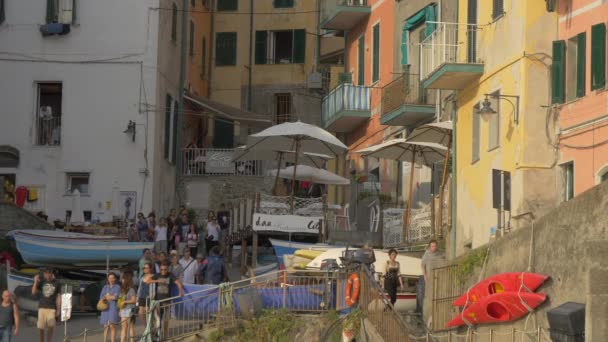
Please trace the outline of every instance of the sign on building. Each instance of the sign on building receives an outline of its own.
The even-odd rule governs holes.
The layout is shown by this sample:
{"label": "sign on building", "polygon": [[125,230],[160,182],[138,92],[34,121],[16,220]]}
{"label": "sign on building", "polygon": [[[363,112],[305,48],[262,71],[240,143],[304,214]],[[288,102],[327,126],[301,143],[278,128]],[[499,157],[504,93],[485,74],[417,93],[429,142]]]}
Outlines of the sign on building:
{"label": "sign on building", "polygon": [[253,231],[268,231],[292,233],[303,233],[318,234],[321,223],[322,217],[315,217],[291,215],[272,215],[255,213],[253,217]]}

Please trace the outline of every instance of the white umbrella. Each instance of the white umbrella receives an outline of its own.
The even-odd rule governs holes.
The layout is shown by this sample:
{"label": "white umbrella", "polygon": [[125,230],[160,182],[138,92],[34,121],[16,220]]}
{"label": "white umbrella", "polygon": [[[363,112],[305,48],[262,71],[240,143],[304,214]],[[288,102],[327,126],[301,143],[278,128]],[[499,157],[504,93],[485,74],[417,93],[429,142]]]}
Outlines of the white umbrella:
{"label": "white umbrella", "polygon": [[444,146],[435,143],[415,142],[410,142],[405,139],[395,139],[357,151],[367,157],[371,157],[389,159],[401,161],[406,161],[411,163],[409,190],[409,199],[407,204],[406,215],[404,222],[404,231],[409,224],[413,191],[412,192],[413,182],[414,166],[417,161],[429,165],[445,158],[447,150]]}
{"label": "white umbrella", "polygon": [[72,203],[70,219],[70,225],[74,226],[75,225],[83,225],[84,223],[84,215],[81,206],[81,198],[80,193],[78,189],[74,189],[72,193]]}
{"label": "white umbrella", "polygon": [[306,181],[317,184],[338,185],[350,185],[350,180],[323,169],[316,168],[305,165],[297,165],[297,168],[293,166],[277,170],[278,169],[270,170],[268,173],[273,176],[277,176],[283,178],[292,179],[295,170],[295,179],[301,181]]}
{"label": "white umbrella", "polygon": [[438,216],[441,226],[443,221],[442,217],[443,213],[443,201],[447,172],[448,163],[447,161],[450,155],[450,152],[452,140],[452,131],[453,125],[452,121],[441,121],[443,122],[430,123],[416,128],[408,137],[407,141],[426,142],[437,143],[447,147],[446,162],[445,161],[442,175],[440,191],[440,203]]}
{"label": "white umbrella", "polygon": [[112,188],[112,194],[111,209],[111,213],[113,217],[119,217],[120,215],[120,189],[117,183],[115,182]]}
{"label": "white umbrella", "polygon": [[316,153],[329,155],[335,157],[347,150],[346,146],[330,133],[316,126],[299,122],[288,122],[270,127],[258,133],[249,136],[246,151],[254,149],[259,150],[274,150],[278,147],[290,150],[295,151],[295,158],[294,163],[296,166],[293,170],[291,198],[291,206],[293,210],[293,198],[295,190],[295,177],[300,153]]}

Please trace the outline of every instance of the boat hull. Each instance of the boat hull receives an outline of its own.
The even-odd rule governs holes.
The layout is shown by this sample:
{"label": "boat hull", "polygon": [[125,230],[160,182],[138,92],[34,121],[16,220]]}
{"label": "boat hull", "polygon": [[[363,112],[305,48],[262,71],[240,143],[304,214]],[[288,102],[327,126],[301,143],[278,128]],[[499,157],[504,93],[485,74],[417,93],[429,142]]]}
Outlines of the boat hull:
{"label": "boat hull", "polygon": [[326,250],[331,247],[330,245],[317,243],[309,243],[289,241],[282,240],[276,239],[269,239],[272,245],[279,262],[283,265],[284,255],[293,255],[298,250],[305,250],[309,249],[322,250]]}
{"label": "boat hull", "polygon": [[467,304],[467,302],[474,303],[485,297],[495,293],[506,292],[518,292],[522,286],[522,280],[524,286],[532,292],[533,292],[545,282],[549,277],[541,274],[522,272],[509,272],[495,275],[487,278],[473,286],[470,290],[462,295],[453,302],[453,306],[463,306]]}
{"label": "boat hull", "polygon": [[25,262],[29,264],[41,266],[54,265],[97,266],[108,263],[112,265],[121,265],[137,262],[141,256],[143,248],[153,248],[153,243],[138,243],[115,239],[106,239],[66,238],[56,237],[40,236],[24,233],[17,233],[14,236],[18,250]]}
{"label": "boat hull", "polygon": [[446,327],[456,327],[466,325],[465,318],[470,324],[475,325],[489,323],[497,323],[506,322],[518,319],[528,313],[528,308],[521,302],[525,302],[530,308],[534,309],[546,300],[546,295],[542,293],[516,292],[501,292],[484,297],[464,309],[462,313],[447,323]]}

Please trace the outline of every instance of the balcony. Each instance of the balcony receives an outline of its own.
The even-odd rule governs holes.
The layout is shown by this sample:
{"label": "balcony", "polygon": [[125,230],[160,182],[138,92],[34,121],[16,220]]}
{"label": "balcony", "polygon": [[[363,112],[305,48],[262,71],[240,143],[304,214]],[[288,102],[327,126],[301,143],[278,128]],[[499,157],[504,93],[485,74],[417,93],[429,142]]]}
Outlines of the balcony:
{"label": "balcony", "polygon": [[348,132],[361,124],[370,118],[371,111],[370,108],[370,88],[366,86],[359,86],[348,83],[343,83],[334,88],[328,95],[323,98],[322,105],[322,119],[324,128],[330,131],[342,133]]}
{"label": "balcony", "polygon": [[39,114],[36,125],[37,125],[36,129],[37,133],[36,138],[36,144],[41,146],[45,145],[54,146],[60,146],[61,130],[61,115],[54,116],[52,115],[43,115]]}
{"label": "balcony", "polygon": [[265,175],[268,168],[268,162],[256,160],[246,161],[239,161],[235,162],[232,160],[235,150],[231,149],[199,148],[187,148],[182,150],[183,156],[183,164],[182,171],[184,176],[256,176],[260,177]]}
{"label": "balcony", "polygon": [[342,31],[351,29],[364,19],[370,15],[371,11],[371,6],[369,6],[367,0],[327,0],[322,2],[322,11],[321,28],[331,30],[337,30]]}
{"label": "balcony", "polygon": [[483,74],[484,64],[477,41],[477,36],[480,26],[471,24],[463,24],[436,22],[437,27],[435,31],[427,37],[420,43],[421,47],[420,57],[422,86],[426,88],[459,90],[464,88],[478,79]]}
{"label": "balcony", "polygon": [[382,88],[382,114],[380,121],[382,125],[398,126],[415,127],[432,119],[435,115],[435,101],[437,90],[423,89],[420,83],[420,75],[416,74],[404,74]]}

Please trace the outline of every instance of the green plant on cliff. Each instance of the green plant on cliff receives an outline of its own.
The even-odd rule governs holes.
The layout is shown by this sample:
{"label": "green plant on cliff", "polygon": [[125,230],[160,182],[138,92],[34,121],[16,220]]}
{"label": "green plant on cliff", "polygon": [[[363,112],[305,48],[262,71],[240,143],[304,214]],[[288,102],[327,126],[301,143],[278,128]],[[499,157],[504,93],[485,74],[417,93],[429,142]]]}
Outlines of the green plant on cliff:
{"label": "green plant on cliff", "polygon": [[487,253],[487,248],[481,248],[476,250],[472,251],[459,260],[457,264],[456,273],[456,278],[460,285],[464,285],[467,280],[472,276],[475,269],[482,266],[486,257]]}
{"label": "green plant on cliff", "polygon": [[352,310],[351,313],[346,316],[344,320],[342,325],[344,329],[348,329],[350,330],[357,336],[361,327],[361,322],[364,317],[364,313],[359,308]]}
{"label": "green plant on cliff", "polygon": [[237,341],[261,341],[284,342],[291,341],[291,337],[294,330],[297,326],[297,317],[293,314],[284,310],[264,310],[261,315],[244,324],[238,332],[237,337]]}

